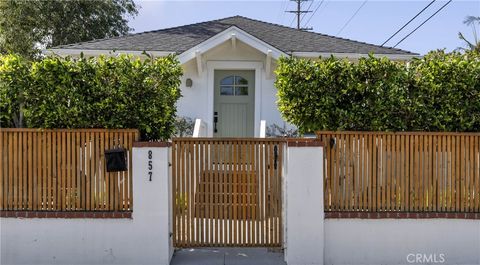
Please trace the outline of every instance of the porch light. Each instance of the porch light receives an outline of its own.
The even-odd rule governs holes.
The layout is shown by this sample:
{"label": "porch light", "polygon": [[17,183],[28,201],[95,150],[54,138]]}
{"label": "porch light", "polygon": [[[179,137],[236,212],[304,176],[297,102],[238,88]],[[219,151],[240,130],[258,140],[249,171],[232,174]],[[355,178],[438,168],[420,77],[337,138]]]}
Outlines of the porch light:
{"label": "porch light", "polygon": [[186,87],[187,87],[191,88],[193,84],[193,82],[191,78],[187,78],[185,82]]}

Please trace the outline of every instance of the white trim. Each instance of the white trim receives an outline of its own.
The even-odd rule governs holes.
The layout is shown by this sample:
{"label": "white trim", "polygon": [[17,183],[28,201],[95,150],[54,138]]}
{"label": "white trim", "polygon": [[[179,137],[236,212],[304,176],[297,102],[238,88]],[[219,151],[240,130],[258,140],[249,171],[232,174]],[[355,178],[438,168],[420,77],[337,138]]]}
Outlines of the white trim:
{"label": "white trim", "polygon": [[232,26],[205,41],[190,49],[182,53],[178,57],[179,61],[183,64],[189,61],[195,57],[195,52],[198,51],[204,53],[213,48],[229,40],[233,37],[232,34],[234,34],[236,40],[239,40],[256,49],[265,54],[267,54],[268,50],[272,50],[272,58],[277,59],[281,56],[287,56],[287,54],[276,48],[259,39],[236,27]]}
{"label": "white trim", "polygon": [[271,79],[271,62],[272,52],[273,51],[269,50],[267,52],[266,58],[265,69],[266,75],[266,79]]}
{"label": "white trim", "polygon": [[78,49],[49,49],[41,51],[46,55],[73,56],[71,55],[79,56],[82,52],[86,56],[101,56],[99,55],[115,56],[121,54],[129,54],[139,56],[144,56],[144,52],[145,53],[149,54],[155,57],[165,57],[176,52],[160,51],[140,51],[118,50],[92,50],[84,49],[86,50]]}
{"label": "white trim", "polygon": [[266,136],[266,122],[265,120],[261,120],[260,125],[260,130],[259,137],[261,138],[265,138]]}
{"label": "white trim", "polygon": [[[338,53],[318,52],[292,52],[292,56],[297,57],[317,58],[320,56],[326,58],[324,57],[329,57],[333,55],[335,57],[342,58],[357,59],[370,56],[368,54],[348,53]],[[382,57],[386,57],[392,60],[410,60],[414,58],[420,58],[423,56],[417,55],[395,54],[373,54],[375,58],[376,57],[380,58]]]}
{"label": "white trim", "polygon": [[195,121],[193,135],[192,137],[195,138],[207,136],[205,134],[206,126],[204,122],[200,119],[196,119]]}
{"label": "white trim", "polygon": [[197,72],[199,77],[201,77],[202,71],[203,73],[203,68],[201,52],[197,50],[195,53],[197,68]]}
{"label": "white trim", "polygon": [[[254,137],[259,137],[259,129],[261,113],[261,100],[262,82],[262,78],[263,62],[253,61],[207,61],[207,117],[206,122],[211,125],[213,125],[214,107],[214,70],[255,70],[255,88],[254,105],[255,103],[254,112]],[[207,137],[213,137],[213,126],[208,126]]]}
{"label": "white trim", "polygon": [[231,35],[232,45],[232,47],[235,51],[236,47],[236,35],[237,34],[233,33]]}

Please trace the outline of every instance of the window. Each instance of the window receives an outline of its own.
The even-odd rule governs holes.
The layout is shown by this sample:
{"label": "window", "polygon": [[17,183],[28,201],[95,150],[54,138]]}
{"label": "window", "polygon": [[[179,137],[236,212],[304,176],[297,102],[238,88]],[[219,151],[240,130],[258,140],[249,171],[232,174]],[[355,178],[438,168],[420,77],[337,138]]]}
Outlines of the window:
{"label": "window", "polygon": [[221,95],[230,96],[247,96],[248,94],[248,81],[244,78],[240,76],[237,76],[233,75],[235,76],[230,76],[226,77],[220,81],[220,93]]}

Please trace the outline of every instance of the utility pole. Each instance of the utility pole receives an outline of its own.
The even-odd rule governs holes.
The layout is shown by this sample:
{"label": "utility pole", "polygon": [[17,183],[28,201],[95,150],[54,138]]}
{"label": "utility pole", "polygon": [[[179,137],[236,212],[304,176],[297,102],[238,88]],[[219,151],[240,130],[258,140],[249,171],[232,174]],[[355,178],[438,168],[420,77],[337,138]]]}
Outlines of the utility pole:
{"label": "utility pole", "polygon": [[297,29],[300,30],[304,31],[308,30],[312,30],[314,28],[302,28],[300,24],[301,20],[301,15],[303,14],[313,12],[309,10],[301,10],[301,3],[307,1],[314,1],[312,0],[289,0],[297,3],[297,10],[290,10],[285,12],[297,14],[296,15],[297,17]]}

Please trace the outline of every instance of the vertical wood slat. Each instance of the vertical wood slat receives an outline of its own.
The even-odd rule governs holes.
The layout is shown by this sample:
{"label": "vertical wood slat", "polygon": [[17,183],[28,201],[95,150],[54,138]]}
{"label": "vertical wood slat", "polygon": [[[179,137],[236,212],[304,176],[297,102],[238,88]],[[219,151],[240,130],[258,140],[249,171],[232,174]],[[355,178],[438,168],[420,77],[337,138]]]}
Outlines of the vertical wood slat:
{"label": "vertical wood slat", "polygon": [[11,169],[10,171],[13,178],[12,184],[10,186],[12,190],[12,195],[13,193],[12,200],[12,207],[10,207],[14,210],[17,210],[18,206],[18,194],[17,190],[18,184],[18,179],[17,166],[18,160],[17,155],[19,150],[18,149],[17,133],[13,133],[13,145],[10,145],[10,154],[13,154],[11,159],[10,160],[10,165]]}
{"label": "vertical wood slat", "polygon": [[133,141],[138,140],[138,130],[120,130],[88,129],[70,130],[6,129],[1,128],[0,133],[0,210],[74,211],[79,210],[119,210],[132,211],[131,170],[123,173],[123,180],[128,186],[122,186],[123,192],[117,191],[117,208],[105,205],[103,201],[103,185],[106,168],[103,150],[114,148],[113,144],[107,143],[103,146],[101,140],[101,136],[106,135],[107,140],[114,140],[108,136],[113,131],[118,139],[123,139],[119,143],[128,150],[127,154],[129,168],[131,168],[131,151]]}
{"label": "vertical wood slat", "polygon": [[62,164],[61,155],[63,154],[61,148],[62,146],[60,138],[61,136],[60,134],[56,134],[52,139],[52,145],[54,145],[54,154],[52,157],[52,163],[56,166],[52,167],[53,173],[54,171],[53,176],[54,190],[52,194],[52,205],[54,206],[54,210],[58,210],[58,206],[61,202],[61,162]]}
{"label": "vertical wood slat", "polygon": [[75,203],[73,209],[74,210],[80,209],[80,179],[81,179],[79,167],[80,165],[80,161],[78,161],[81,157],[79,153],[80,143],[80,136],[79,132],[74,132],[74,138],[73,142],[72,159],[73,161],[72,170],[74,185],[73,183],[74,187]]}
{"label": "vertical wood slat", "polygon": [[22,157],[23,152],[22,151],[23,147],[22,142],[23,144],[23,134],[18,133],[18,141],[16,145],[17,151],[16,149],[16,153],[17,153],[15,157],[16,161],[15,161],[17,173],[18,180],[16,189],[18,198],[17,205],[17,209],[23,209],[23,178],[24,174],[23,173],[23,155]]}
{"label": "vertical wood slat", "polygon": [[[61,185],[60,189],[61,193],[61,206],[58,208],[65,212],[67,200],[66,194],[67,180],[66,168],[68,161],[67,163],[67,159],[66,144],[67,146],[66,139],[66,132],[62,132],[61,137],[61,157],[62,161],[60,165],[61,171]],[[94,193],[93,196],[94,198]]]}
{"label": "vertical wood slat", "polygon": [[173,227],[172,225],[173,241],[174,241],[178,242],[177,233],[177,225],[178,221],[177,218],[177,214],[178,210],[174,207],[177,205],[176,201],[177,187],[176,180],[178,179],[177,176],[177,158],[175,154],[178,153],[177,150],[177,145],[174,141],[172,144],[172,184],[171,201],[174,202],[174,206],[172,209],[172,217]]}
{"label": "vertical wood slat", "polygon": [[[410,211],[433,212],[480,212],[480,133],[422,133],[418,132],[410,133],[350,132],[318,132],[317,136],[325,145],[325,181],[325,211]],[[365,199],[365,191],[368,195]]]}
{"label": "vertical wood slat", "polygon": [[47,151],[48,149],[48,145],[47,140],[48,132],[42,134],[42,163],[42,183],[41,192],[42,204],[41,209],[44,210],[48,210],[47,205],[47,200],[46,202],[47,197],[46,193],[47,189],[47,184],[46,186],[47,178],[47,156],[50,157],[50,156]]}
{"label": "vertical wood slat", "polygon": [[4,189],[6,185],[5,184],[5,178],[6,174],[4,172],[4,167],[6,155],[5,156],[4,141],[4,132],[0,130],[0,210],[4,210],[6,208],[4,205]]}
{"label": "vertical wood slat", "polygon": [[[119,191],[120,189],[120,176],[121,172],[115,172],[111,175],[113,175],[115,185],[113,194],[115,199],[114,206],[114,210],[117,211],[119,210],[119,206],[121,202]],[[113,132],[113,141],[112,146],[121,146],[120,144],[119,137],[117,132]]]}
{"label": "vertical wood slat", "polygon": [[41,138],[39,133],[38,132],[34,132],[34,159],[33,163],[35,175],[34,176],[34,184],[33,182],[34,188],[33,200],[34,206],[34,211],[41,210],[41,207],[40,202],[41,200],[41,191],[40,187],[41,179],[41,175],[42,171],[41,166],[41,160],[42,155],[41,148]]}
{"label": "vertical wood slat", "polygon": [[[99,143],[100,137],[99,133],[94,133],[93,135],[92,146],[93,151],[91,157],[93,161],[92,160],[93,169],[92,174],[94,174],[92,183],[93,189],[92,191],[93,195],[93,208],[97,209],[101,209],[100,198],[101,198],[100,183],[101,179],[99,173],[100,154]],[[119,208],[115,208],[116,211]]]}
{"label": "vertical wood slat", "polygon": [[475,137],[474,142],[474,163],[473,161],[474,166],[474,170],[475,188],[475,192],[473,196],[475,199],[473,212],[480,212],[480,145],[479,137]]}
{"label": "vertical wood slat", "polygon": [[[117,203],[116,192],[118,182],[117,179],[117,173],[115,172],[107,172],[107,177],[109,178],[110,182],[109,190],[108,191],[110,203],[109,206],[110,209],[115,210],[118,208]],[[115,145],[115,136],[114,132],[109,132],[108,135],[108,146],[114,147]],[[93,176],[89,177],[92,178],[92,177]]]}

